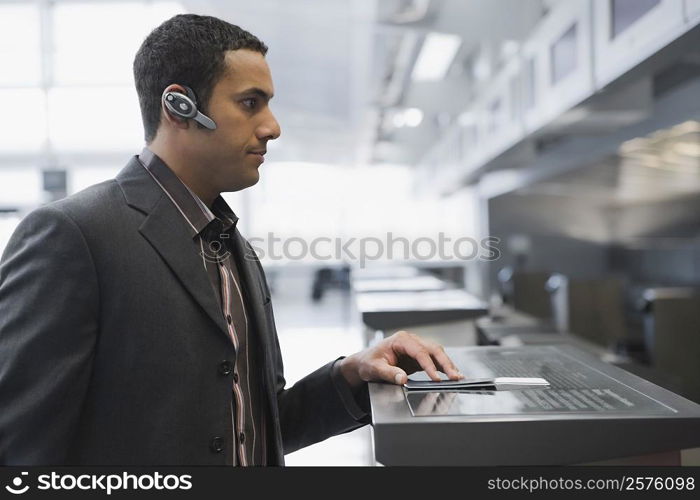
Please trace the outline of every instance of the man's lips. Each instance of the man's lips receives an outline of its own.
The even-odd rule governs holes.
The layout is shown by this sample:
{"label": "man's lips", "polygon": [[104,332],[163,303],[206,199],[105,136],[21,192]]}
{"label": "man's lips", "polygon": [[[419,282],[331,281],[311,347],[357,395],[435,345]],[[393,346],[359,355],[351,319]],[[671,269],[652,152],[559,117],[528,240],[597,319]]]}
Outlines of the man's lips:
{"label": "man's lips", "polygon": [[252,151],[247,154],[255,155],[262,164],[264,161],[264,156],[266,153],[266,151],[264,150],[261,150],[257,151]]}

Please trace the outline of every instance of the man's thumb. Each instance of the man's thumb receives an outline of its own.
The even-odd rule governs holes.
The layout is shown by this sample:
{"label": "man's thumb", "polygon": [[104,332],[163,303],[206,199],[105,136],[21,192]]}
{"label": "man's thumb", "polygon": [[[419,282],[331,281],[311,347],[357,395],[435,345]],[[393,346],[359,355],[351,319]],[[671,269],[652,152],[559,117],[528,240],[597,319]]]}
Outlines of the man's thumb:
{"label": "man's thumb", "polygon": [[398,385],[402,385],[407,382],[408,377],[404,370],[400,368],[388,365],[383,369],[382,378],[387,381]]}

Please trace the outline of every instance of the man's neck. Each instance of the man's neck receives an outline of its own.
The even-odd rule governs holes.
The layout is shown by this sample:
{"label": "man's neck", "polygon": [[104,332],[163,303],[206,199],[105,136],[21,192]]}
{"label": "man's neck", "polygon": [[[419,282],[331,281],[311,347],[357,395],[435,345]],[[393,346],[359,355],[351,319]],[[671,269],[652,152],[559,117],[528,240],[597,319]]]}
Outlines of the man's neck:
{"label": "man's neck", "polygon": [[147,147],[165,163],[190,190],[194,193],[211,209],[214,201],[219,194],[214,192],[201,182],[200,176],[197,175],[197,169],[192,167],[192,162],[186,159],[185,155],[179,153],[176,148],[163,143],[163,141],[154,140]]}

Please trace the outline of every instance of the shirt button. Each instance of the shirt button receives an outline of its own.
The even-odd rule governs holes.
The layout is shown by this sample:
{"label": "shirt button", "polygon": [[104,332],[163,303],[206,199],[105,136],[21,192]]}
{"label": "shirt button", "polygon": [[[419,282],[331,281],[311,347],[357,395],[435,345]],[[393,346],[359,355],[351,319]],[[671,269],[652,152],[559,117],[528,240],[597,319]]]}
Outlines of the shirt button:
{"label": "shirt button", "polygon": [[239,441],[242,445],[245,441],[245,435],[242,431],[239,435]]}
{"label": "shirt button", "polygon": [[226,376],[230,374],[232,372],[233,368],[232,363],[226,360],[222,362],[221,362],[219,366],[219,373],[222,375]]}
{"label": "shirt button", "polygon": [[233,379],[235,383],[238,383],[239,379],[239,377],[238,373],[234,373],[233,375]]}
{"label": "shirt button", "polygon": [[211,450],[216,453],[221,453],[224,449],[224,445],[225,443],[223,438],[221,437],[214,437],[211,442],[210,445]]}
{"label": "shirt button", "polygon": [[232,319],[231,315],[227,315],[226,318],[227,321],[229,325],[232,323]]}

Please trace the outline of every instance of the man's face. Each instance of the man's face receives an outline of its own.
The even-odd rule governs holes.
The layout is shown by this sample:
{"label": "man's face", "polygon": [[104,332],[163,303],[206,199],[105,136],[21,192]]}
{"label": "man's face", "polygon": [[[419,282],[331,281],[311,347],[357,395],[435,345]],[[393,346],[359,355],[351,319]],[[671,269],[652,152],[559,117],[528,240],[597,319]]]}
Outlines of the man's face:
{"label": "man's face", "polygon": [[267,103],[274,93],[270,70],[263,55],[255,51],[242,49],[227,52],[225,58],[227,69],[215,85],[210,98],[206,113],[217,125],[216,131],[196,128],[191,146],[195,151],[199,166],[209,185],[219,192],[237,191],[253,185],[260,179],[258,169],[263,161],[260,153],[266,152],[268,140],[279,138],[280,128]]}

